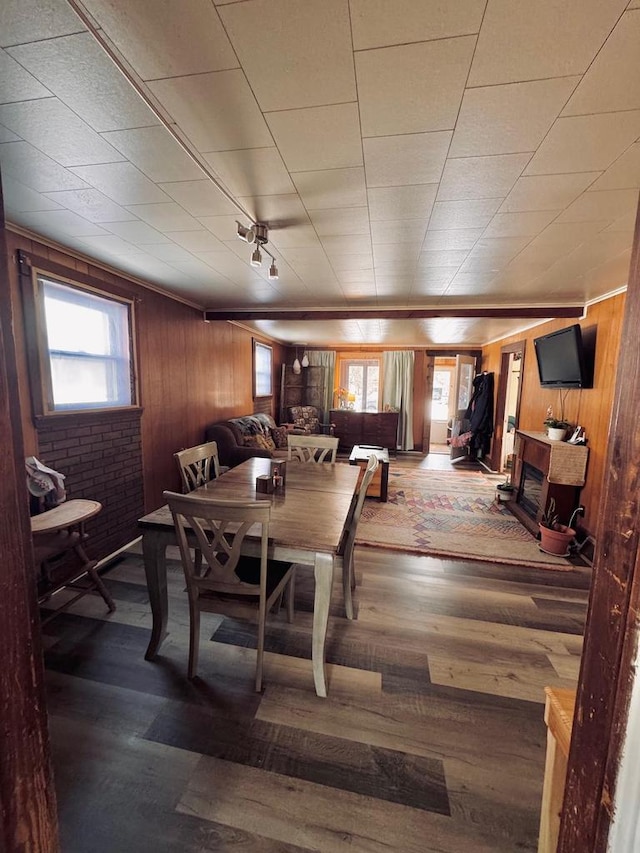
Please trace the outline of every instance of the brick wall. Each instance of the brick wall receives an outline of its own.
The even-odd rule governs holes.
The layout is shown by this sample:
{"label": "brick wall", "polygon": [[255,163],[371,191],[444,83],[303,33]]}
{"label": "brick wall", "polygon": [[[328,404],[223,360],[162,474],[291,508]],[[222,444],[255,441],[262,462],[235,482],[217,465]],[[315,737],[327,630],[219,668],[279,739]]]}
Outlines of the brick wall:
{"label": "brick wall", "polygon": [[45,464],[66,476],[67,499],[80,498],[97,500],[103,504],[103,511],[85,525],[89,537],[86,549],[90,557],[100,559],[138,536],[137,521],[144,513],[140,418],[141,410],[123,412],[91,413],[40,419],[37,427],[38,439],[38,458]]}

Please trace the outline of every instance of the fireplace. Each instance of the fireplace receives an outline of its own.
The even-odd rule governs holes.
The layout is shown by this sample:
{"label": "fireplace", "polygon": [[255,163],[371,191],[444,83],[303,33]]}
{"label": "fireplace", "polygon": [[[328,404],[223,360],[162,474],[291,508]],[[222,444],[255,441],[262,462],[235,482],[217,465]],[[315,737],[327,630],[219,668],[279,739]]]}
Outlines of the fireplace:
{"label": "fireplace", "polygon": [[535,521],[541,509],[544,473],[529,463],[523,462],[522,471],[517,499],[519,504],[523,511]]}

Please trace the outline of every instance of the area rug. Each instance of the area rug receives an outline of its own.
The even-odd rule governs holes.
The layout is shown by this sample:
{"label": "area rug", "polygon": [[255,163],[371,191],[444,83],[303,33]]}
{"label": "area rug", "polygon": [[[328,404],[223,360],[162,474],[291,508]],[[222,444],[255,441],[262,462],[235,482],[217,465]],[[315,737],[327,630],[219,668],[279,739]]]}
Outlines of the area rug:
{"label": "area rug", "polygon": [[568,571],[574,567],[566,560],[540,551],[536,539],[495,497],[495,483],[480,471],[456,470],[446,471],[391,468],[389,474],[388,503],[381,503],[375,499],[368,499],[365,503],[359,524],[356,542],[360,545],[432,555]]}

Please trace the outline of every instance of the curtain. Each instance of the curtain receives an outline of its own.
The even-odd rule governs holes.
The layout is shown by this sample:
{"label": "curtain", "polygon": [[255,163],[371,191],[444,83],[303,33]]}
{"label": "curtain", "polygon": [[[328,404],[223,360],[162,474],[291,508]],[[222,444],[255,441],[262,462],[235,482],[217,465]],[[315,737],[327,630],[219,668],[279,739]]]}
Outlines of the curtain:
{"label": "curtain", "polygon": [[330,420],[330,410],[333,405],[336,352],[332,351],[309,350],[307,353],[310,365],[325,367],[325,382],[323,406],[324,416],[324,423],[328,424]]}
{"label": "curtain", "polygon": [[414,370],[414,351],[391,351],[383,353],[383,387],[382,391],[383,411],[387,405],[399,411],[398,440],[398,448],[402,450],[414,450],[413,425],[413,392]]}

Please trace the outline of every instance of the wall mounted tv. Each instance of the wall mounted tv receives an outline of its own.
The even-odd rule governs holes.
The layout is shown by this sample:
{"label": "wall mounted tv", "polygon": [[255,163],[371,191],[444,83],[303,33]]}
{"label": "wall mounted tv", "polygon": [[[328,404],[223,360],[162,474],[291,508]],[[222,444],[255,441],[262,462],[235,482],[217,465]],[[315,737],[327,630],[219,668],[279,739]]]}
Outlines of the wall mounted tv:
{"label": "wall mounted tv", "polygon": [[541,386],[560,389],[592,387],[592,360],[583,343],[582,332],[579,323],[535,339],[534,343]]}

